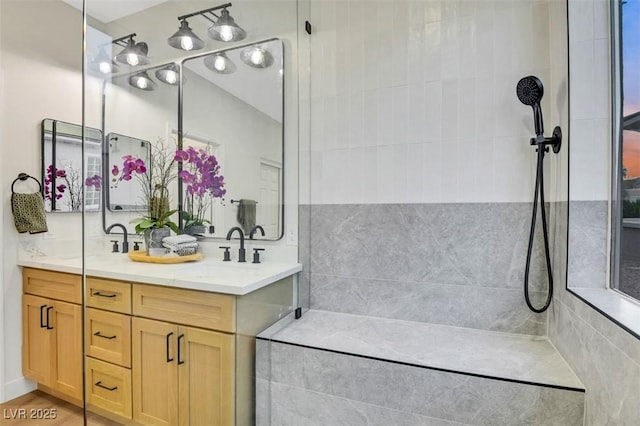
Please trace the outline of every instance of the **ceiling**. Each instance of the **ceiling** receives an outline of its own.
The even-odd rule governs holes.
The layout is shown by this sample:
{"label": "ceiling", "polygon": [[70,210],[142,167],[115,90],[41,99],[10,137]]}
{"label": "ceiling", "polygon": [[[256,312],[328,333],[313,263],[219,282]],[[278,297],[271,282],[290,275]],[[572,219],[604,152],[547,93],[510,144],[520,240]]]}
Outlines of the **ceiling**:
{"label": "ceiling", "polygon": [[[126,0],[91,0],[91,16],[105,24],[122,18],[141,11],[159,4],[167,2],[169,0],[138,0],[134,1]],[[81,11],[83,10],[83,0],[62,0],[66,3]]]}

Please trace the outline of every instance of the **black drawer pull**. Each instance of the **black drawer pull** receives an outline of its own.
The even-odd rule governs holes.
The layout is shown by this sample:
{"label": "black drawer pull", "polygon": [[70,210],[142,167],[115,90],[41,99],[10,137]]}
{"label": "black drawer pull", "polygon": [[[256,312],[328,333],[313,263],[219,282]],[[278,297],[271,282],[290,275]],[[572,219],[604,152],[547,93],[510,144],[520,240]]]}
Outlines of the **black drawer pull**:
{"label": "black drawer pull", "polygon": [[110,336],[103,335],[100,331],[98,331],[94,333],[94,337],[95,336],[111,340],[111,339],[115,339],[117,337],[116,335]]}
{"label": "black drawer pull", "polygon": [[118,388],[117,386],[111,387],[110,387],[103,385],[101,381],[99,381],[95,383],[95,386],[97,386],[101,388],[105,389],[109,391],[113,391],[117,389]]}
{"label": "black drawer pull", "polygon": [[50,306],[46,308],[46,327],[49,331],[50,330],[54,329],[54,327],[50,326],[50,312],[53,308],[53,306]]}
{"label": "black drawer pull", "polygon": [[109,298],[114,298],[118,295],[114,294],[106,294],[99,292],[101,291],[97,291],[93,293],[92,292],[92,296],[95,296]]}
{"label": "black drawer pull", "polygon": [[44,318],[43,310],[48,306],[45,304],[40,306],[40,328],[46,328],[47,326],[47,324],[43,322]]}
{"label": "black drawer pull", "polygon": [[181,359],[181,341],[185,336],[184,334],[180,334],[178,337],[177,342],[177,354],[178,360],[177,364],[180,365],[184,364],[186,362]]}
{"label": "black drawer pull", "polygon": [[171,332],[166,335],[166,359],[167,363],[172,362],[174,359],[170,357],[170,337],[175,333]]}

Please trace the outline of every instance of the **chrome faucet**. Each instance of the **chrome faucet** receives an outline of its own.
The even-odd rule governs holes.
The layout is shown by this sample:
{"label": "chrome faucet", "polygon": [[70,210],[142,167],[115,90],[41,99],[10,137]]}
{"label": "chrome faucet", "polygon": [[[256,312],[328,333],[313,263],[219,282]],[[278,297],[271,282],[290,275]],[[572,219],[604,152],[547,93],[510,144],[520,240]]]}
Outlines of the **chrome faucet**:
{"label": "chrome faucet", "polygon": [[264,237],[265,236],[265,232],[262,226],[261,225],[257,225],[253,227],[249,234],[249,239],[253,240],[254,233],[259,230],[261,231],[261,235]]}
{"label": "chrome faucet", "polygon": [[129,250],[128,241],[127,236],[128,238],[127,230],[125,226],[119,223],[115,223],[111,225],[105,230],[106,234],[110,234],[112,229],[115,227],[118,227],[122,229],[123,233],[122,253],[127,253]]}
{"label": "chrome faucet", "polygon": [[238,262],[246,262],[246,251],[244,245],[245,236],[243,230],[239,227],[234,227],[229,230],[229,231],[226,237],[227,240],[231,240],[232,234],[236,231],[238,231],[240,235],[240,241],[239,258]]}

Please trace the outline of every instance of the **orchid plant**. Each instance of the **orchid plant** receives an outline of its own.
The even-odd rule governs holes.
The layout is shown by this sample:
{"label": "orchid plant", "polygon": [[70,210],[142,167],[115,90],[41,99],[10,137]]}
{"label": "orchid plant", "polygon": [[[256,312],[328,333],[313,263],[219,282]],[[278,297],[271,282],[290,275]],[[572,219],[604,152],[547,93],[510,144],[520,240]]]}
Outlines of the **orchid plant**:
{"label": "orchid plant", "polygon": [[174,161],[182,162],[183,168],[179,173],[185,188],[184,210],[182,214],[185,229],[194,226],[201,226],[210,223],[204,216],[211,206],[214,199],[222,199],[226,193],[224,177],[220,174],[221,170],[217,157],[203,149],[196,150],[193,146],[182,150],[177,150],[174,157]]}
{"label": "orchid plant", "polygon": [[[55,193],[55,200],[62,200],[68,207],[70,211],[77,212],[81,210],[82,206],[82,194],[81,177],[80,173],[70,162],[66,168],[57,168],[50,164],[47,169],[44,181],[44,199],[51,202],[54,198],[54,191]],[[55,191],[53,189],[54,183],[59,180],[63,182],[55,186]]]}
{"label": "orchid plant", "polygon": [[112,175],[115,179],[115,184],[123,180],[130,180],[134,176],[140,182],[145,203],[148,207],[148,214],[130,221],[135,224],[136,233],[142,233],[148,229],[168,227],[175,232],[179,231],[177,224],[168,218],[177,211],[169,209],[169,185],[176,177],[176,163],[173,154],[167,149],[164,139],[159,138],[156,144],[153,144],[149,156],[149,162],[147,166],[142,159],[133,157],[129,155],[123,157],[123,164],[121,172],[117,167],[112,168]]}

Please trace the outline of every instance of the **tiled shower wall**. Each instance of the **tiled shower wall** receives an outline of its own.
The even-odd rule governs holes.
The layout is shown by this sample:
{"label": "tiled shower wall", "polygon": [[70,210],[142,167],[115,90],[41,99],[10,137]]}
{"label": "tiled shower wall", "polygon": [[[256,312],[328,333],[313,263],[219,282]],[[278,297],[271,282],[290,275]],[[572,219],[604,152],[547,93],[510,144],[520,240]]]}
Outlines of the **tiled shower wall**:
{"label": "tiled shower wall", "polygon": [[[302,280],[310,280],[311,308],[331,310],[530,334],[546,334],[546,315],[532,315],[523,303],[522,286],[535,168],[535,151],[528,143],[533,131],[532,109],[521,104],[514,93],[517,81],[530,73],[541,77],[547,92],[542,104],[550,133],[557,92],[550,77],[549,4],[544,1],[310,1],[310,17],[314,30],[311,39],[310,205],[303,206],[300,217],[309,217],[310,247],[302,247],[301,259],[308,262]],[[544,285],[540,256],[535,257],[531,280],[534,291]]]}

